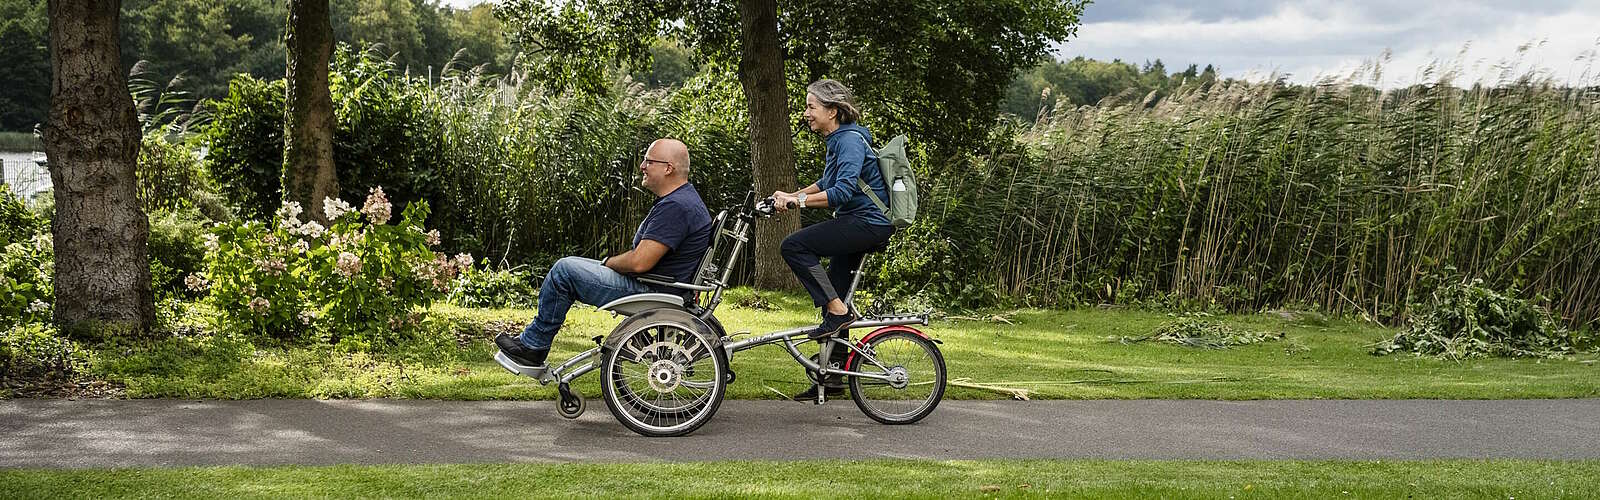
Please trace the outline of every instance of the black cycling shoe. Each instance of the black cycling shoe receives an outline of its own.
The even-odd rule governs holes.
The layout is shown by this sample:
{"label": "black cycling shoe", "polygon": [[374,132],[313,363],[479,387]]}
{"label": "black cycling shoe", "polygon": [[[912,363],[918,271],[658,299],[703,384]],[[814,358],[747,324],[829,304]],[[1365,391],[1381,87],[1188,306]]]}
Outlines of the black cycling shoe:
{"label": "black cycling shoe", "polygon": [[549,349],[534,349],[526,347],[517,337],[502,332],[495,339],[495,343],[501,352],[505,353],[511,360],[523,366],[532,367],[543,366],[549,353]]}
{"label": "black cycling shoe", "polygon": [[[817,395],[818,386],[814,384],[807,390],[791,397],[792,401],[803,402],[815,402]],[[841,398],[845,396],[845,388],[842,386],[838,387],[826,386],[824,392],[825,397],[830,399],[835,398]]]}
{"label": "black cycling shoe", "polygon": [[806,333],[808,338],[813,340],[817,340],[835,335],[846,329],[861,318],[852,311],[847,311],[847,313],[842,315],[835,315],[824,310],[823,314],[824,320],[818,327]]}

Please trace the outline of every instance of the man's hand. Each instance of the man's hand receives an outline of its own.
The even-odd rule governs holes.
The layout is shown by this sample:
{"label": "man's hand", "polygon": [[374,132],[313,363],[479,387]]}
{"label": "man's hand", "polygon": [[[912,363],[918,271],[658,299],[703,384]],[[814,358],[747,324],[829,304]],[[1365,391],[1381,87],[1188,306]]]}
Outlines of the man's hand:
{"label": "man's hand", "polygon": [[605,266],[620,273],[629,274],[637,274],[646,272],[654,268],[659,261],[669,250],[667,246],[654,240],[642,239],[637,247],[632,250],[616,256],[607,258],[602,262]]}

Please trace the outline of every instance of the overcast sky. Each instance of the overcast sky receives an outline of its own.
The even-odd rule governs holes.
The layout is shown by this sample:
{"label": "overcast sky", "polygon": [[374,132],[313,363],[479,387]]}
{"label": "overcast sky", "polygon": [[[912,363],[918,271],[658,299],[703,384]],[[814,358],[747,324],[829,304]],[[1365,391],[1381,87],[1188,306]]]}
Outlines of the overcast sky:
{"label": "overcast sky", "polygon": [[1422,79],[1421,70],[1434,60],[1462,71],[1462,80],[1497,80],[1505,62],[1514,62],[1513,75],[1536,66],[1561,82],[1595,81],[1584,76],[1600,42],[1600,0],[1461,1],[1457,0],[1240,0],[1154,1],[1103,0],[1088,6],[1077,38],[1059,47],[1058,57],[1069,58],[1077,56],[1138,62],[1160,58],[1171,72],[1192,64],[1216,64],[1225,76],[1262,78],[1276,71],[1302,83],[1323,76],[1343,76],[1391,51],[1391,58],[1382,74],[1385,85],[1408,84]]}
{"label": "overcast sky", "polygon": [[[1305,83],[1321,76],[1347,76],[1366,62],[1378,60],[1387,48],[1392,54],[1383,74],[1384,86],[1405,85],[1422,80],[1421,70],[1434,61],[1462,71],[1462,83],[1478,80],[1493,82],[1499,79],[1505,62],[1514,63],[1511,74],[1520,75],[1535,67],[1563,83],[1594,83],[1594,75],[1585,76],[1600,44],[1600,0],[1524,0],[1506,1],[1438,0],[1099,0],[1088,7],[1076,38],[1058,47],[1058,57],[1069,59],[1080,55],[1102,60],[1119,59],[1137,63],[1160,58],[1170,71],[1179,71],[1189,64],[1216,64],[1224,76],[1262,78],[1276,72]],[[485,0],[444,0],[448,4],[462,8]]]}

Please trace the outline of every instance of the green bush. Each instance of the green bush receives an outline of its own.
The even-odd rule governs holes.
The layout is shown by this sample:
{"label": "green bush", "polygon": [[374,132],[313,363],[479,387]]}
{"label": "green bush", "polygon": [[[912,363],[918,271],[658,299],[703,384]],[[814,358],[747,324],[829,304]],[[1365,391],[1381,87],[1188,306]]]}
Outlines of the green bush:
{"label": "green bush", "polygon": [[1377,343],[1372,352],[1376,355],[1385,355],[1397,352],[1410,352],[1417,355],[1453,359],[1464,359],[1488,356],[1521,357],[1559,357],[1574,353],[1582,343],[1578,333],[1564,329],[1538,301],[1518,297],[1519,291],[1513,288],[1502,292],[1484,286],[1481,279],[1469,283],[1455,282],[1440,287],[1431,294],[1429,302],[1411,306],[1419,313],[1412,319],[1410,327],[1393,338]]}
{"label": "green bush", "polygon": [[15,196],[8,185],[0,181],[0,247],[16,242],[29,241],[34,235],[44,231],[49,224],[48,219],[43,218],[29,210],[22,200]]}
{"label": "green bush", "polygon": [[444,140],[440,116],[428,104],[433,91],[423,82],[407,79],[397,66],[382,54],[372,50],[354,53],[345,46],[334,57],[330,85],[337,122],[334,138],[334,157],[341,188],[341,196],[347,199],[358,199],[374,186],[383,186],[397,209],[402,210],[413,201],[426,200],[432,206],[440,206],[440,168],[444,168]]}
{"label": "green bush", "polygon": [[380,188],[375,188],[359,212],[340,200],[326,199],[325,208],[334,221],[326,228],[315,222],[300,222],[301,207],[292,202],[282,205],[271,226],[253,221],[219,225],[206,235],[206,273],[185,278],[190,288],[210,290],[207,299],[217,311],[221,329],[286,340],[317,339],[361,350],[396,339],[421,319],[415,308],[425,307],[448,292],[459,271],[472,265],[471,257],[463,253],[452,259],[429,248],[439,243],[437,231],[424,232],[422,223],[428,214],[427,203],[414,203],[406,209],[398,226],[388,224],[393,207]]}
{"label": "green bush", "polygon": [[[333,153],[343,199],[358,199],[374,186],[385,186],[393,204],[402,209],[412,201],[423,200],[439,205],[440,172],[445,157],[441,119],[428,103],[432,91],[423,82],[408,80],[392,63],[369,51],[356,54],[342,44],[335,53],[329,79],[336,121]],[[282,80],[268,82],[242,75],[232,81],[227,98],[210,103],[211,122],[203,128],[201,143],[207,146],[206,169],[230,201],[240,207],[242,217],[260,219],[271,216],[281,198],[284,103],[285,88]]]}
{"label": "green bush", "polygon": [[207,101],[212,117],[212,121],[201,129],[199,141],[208,150],[203,164],[210,178],[215,180],[218,190],[239,209],[239,216],[249,218],[262,218],[271,215],[281,198],[281,176],[283,160],[283,135],[285,86],[283,80],[265,81],[241,74],[231,80],[227,97],[216,101]]}
{"label": "green bush", "polygon": [[149,215],[150,229],[148,243],[152,274],[152,283],[158,298],[171,297],[193,298],[198,297],[184,285],[184,279],[188,276],[203,270],[205,248],[203,243],[207,219],[191,207],[187,209],[157,211]]}
{"label": "green bush", "polygon": [[532,308],[537,305],[538,285],[538,278],[525,269],[468,271],[461,274],[448,301],[464,307],[505,308]]}
{"label": "green bush", "polygon": [[59,379],[70,379],[80,367],[86,366],[89,361],[89,353],[71,341],[59,335],[53,327],[37,324],[26,324],[7,328],[0,333],[0,378],[13,380],[46,378]]}
{"label": "green bush", "polygon": [[143,139],[137,164],[139,199],[144,210],[149,213],[196,209],[215,220],[226,220],[232,217],[231,211],[224,202],[224,198],[212,185],[206,170],[188,145],[181,143],[170,143],[157,132],[147,134]]}
{"label": "green bush", "polygon": [[15,325],[49,321],[51,317],[53,294],[52,280],[54,263],[51,238],[48,234],[35,234],[30,240],[16,242],[6,245],[0,253],[0,328],[8,328]]}

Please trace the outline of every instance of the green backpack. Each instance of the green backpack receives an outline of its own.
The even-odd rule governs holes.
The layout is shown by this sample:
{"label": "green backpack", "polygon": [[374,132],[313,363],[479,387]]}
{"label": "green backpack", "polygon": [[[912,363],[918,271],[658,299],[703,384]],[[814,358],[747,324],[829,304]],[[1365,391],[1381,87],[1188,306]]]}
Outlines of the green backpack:
{"label": "green backpack", "polygon": [[[865,182],[858,177],[857,182],[859,187],[887,217],[894,226],[903,228],[912,225],[916,217],[918,202],[918,190],[914,175],[905,150],[906,136],[902,134],[895,137],[881,149],[872,148],[868,141],[868,148],[875,153],[889,196],[887,206]],[[851,130],[862,137],[863,141],[867,143],[865,135],[857,131]]]}

